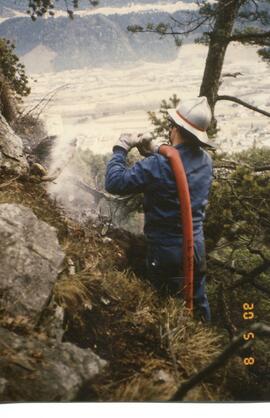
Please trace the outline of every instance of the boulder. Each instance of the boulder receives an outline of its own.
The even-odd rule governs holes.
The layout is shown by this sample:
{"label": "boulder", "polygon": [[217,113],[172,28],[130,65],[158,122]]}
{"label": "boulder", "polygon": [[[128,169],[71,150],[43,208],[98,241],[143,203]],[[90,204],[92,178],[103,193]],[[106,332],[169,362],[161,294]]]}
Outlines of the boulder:
{"label": "boulder", "polygon": [[0,174],[3,172],[12,174],[23,175],[27,173],[29,168],[26,158],[23,151],[23,144],[21,138],[14,132],[0,112]]}
{"label": "boulder", "polygon": [[53,286],[61,269],[62,262],[64,258],[64,254],[59,244],[55,229],[37,218],[30,208],[14,204],[0,204],[0,257],[1,261],[0,278],[0,308],[4,314],[11,316],[19,315],[28,318],[33,325],[37,323],[43,310],[46,306],[50,298]]}
{"label": "boulder", "polygon": [[33,336],[24,337],[16,334],[4,328],[0,327],[0,402],[50,402],[79,400],[79,392],[87,390],[92,379],[100,374],[103,370],[107,363],[101,359],[89,349],[82,349],[70,343],[60,343],[55,340],[48,340],[43,341]]}

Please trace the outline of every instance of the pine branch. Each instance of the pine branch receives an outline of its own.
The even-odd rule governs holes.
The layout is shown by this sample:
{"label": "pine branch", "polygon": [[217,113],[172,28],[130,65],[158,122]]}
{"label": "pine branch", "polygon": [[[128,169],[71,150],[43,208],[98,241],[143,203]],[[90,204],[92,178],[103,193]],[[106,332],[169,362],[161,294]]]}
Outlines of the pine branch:
{"label": "pine branch", "polygon": [[225,160],[221,160],[219,161],[214,161],[214,165],[213,166],[214,170],[226,169],[227,170],[235,170],[240,167],[245,167],[249,169],[255,173],[262,173],[266,171],[270,171],[270,166],[269,164],[258,166],[251,166],[248,164],[241,163],[236,161]]}
{"label": "pine branch", "polygon": [[266,288],[265,286],[260,283],[256,282],[258,281],[254,281],[250,284],[252,284],[254,288],[258,290],[265,294],[269,297],[270,295],[270,289]]}
{"label": "pine branch", "polygon": [[244,42],[257,43],[261,44],[261,42],[270,38],[270,31],[265,31],[267,32],[258,32],[242,33],[238,33],[233,35],[229,38],[228,39],[229,42],[235,41],[238,42]]}
{"label": "pine branch", "polygon": [[[258,254],[262,257],[263,261],[260,265],[256,267],[249,272],[242,269],[238,269],[222,261],[210,256],[211,264],[220,268],[222,268],[234,274],[236,274],[242,277],[234,282],[232,285],[227,287],[227,290],[231,291],[240,286],[251,283],[255,286],[254,282],[257,277],[261,274],[267,271],[270,267],[270,260],[266,258],[264,254],[259,251],[253,249],[249,252]],[[257,281],[256,284],[257,286]]]}
{"label": "pine branch", "polygon": [[217,267],[222,268],[226,270],[231,272],[231,273],[243,276],[244,275],[247,273],[245,270],[241,269],[237,269],[220,260],[215,258],[212,256],[210,256],[210,260],[211,264]]}
{"label": "pine branch", "polygon": [[[185,36],[195,31],[199,28],[210,19],[207,17],[202,19],[192,27],[188,29],[182,31],[178,31],[171,28],[170,32],[166,29],[168,25],[162,23],[152,28],[143,28],[142,26],[136,25],[128,26],[127,29],[128,31],[136,33],[153,33],[158,34],[162,36]],[[189,26],[188,22],[185,26]]]}
{"label": "pine branch", "polygon": [[242,273],[241,275],[243,276],[242,278],[234,282],[234,284],[228,288],[230,291],[235,289],[238,287],[244,285],[242,284],[247,284],[254,281],[259,275],[267,271],[270,267],[270,260],[265,260],[264,262],[249,272],[245,274]]}
{"label": "pine branch", "polygon": [[270,165],[265,165],[263,166],[259,166],[254,168],[255,173],[256,172],[260,172],[269,171],[270,169]]}

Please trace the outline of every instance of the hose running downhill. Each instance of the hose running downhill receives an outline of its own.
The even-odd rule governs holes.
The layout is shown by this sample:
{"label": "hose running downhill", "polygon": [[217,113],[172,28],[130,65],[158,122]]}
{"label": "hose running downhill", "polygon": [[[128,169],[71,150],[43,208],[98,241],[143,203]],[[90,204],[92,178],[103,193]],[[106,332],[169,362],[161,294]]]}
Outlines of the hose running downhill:
{"label": "hose running downhill", "polygon": [[183,231],[183,261],[184,283],[184,294],[187,308],[193,313],[193,285],[194,280],[193,276],[194,272],[194,253],[193,230],[192,214],[190,197],[189,188],[185,171],[179,152],[174,147],[167,145],[161,145],[159,149],[159,153],[167,157],[169,161],[176,180],[178,195],[180,204],[181,220]]}

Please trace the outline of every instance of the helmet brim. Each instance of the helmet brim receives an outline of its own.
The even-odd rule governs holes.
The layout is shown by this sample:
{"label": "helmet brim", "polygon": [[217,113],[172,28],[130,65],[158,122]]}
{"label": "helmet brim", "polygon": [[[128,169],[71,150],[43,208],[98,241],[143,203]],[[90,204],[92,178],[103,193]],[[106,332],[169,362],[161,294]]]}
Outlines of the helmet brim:
{"label": "helmet brim", "polygon": [[209,138],[206,131],[202,131],[198,129],[197,129],[180,117],[176,110],[177,109],[169,109],[167,110],[169,117],[173,120],[175,124],[181,127],[182,127],[188,131],[194,136],[198,139],[199,143],[203,146],[207,146],[212,148],[216,148],[214,144]]}

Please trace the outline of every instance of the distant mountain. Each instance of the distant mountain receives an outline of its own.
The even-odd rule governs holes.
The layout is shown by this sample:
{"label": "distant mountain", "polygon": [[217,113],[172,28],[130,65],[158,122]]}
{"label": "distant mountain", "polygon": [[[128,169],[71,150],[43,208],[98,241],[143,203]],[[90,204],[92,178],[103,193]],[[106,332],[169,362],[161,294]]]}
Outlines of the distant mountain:
{"label": "distant mountain", "polygon": [[[5,37],[15,42],[17,53],[21,56],[27,55],[29,63],[31,51],[48,51],[50,63],[49,70],[62,70],[92,66],[93,67],[108,65],[120,65],[140,60],[155,61],[166,61],[176,58],[177,50],[174,41],[171,37],[167,37],[161,41],[156,34],[130,34],[126,29],[128,25],[139,24],[143,26],[148,23],[157,23],[168,20],[168,13],[160,12],[131,13],[123,15],[114,14],[107,16],[101,14],[89,15],[83,17],[77,16],[72,20],[66,17],[50,18],[46,19],[42,18],[33,23],[29,17],[16,17],[6,20],[0,24],[0,37]],[[183,11],[175,13],[175,17],[179,17],[189,12]]]}

